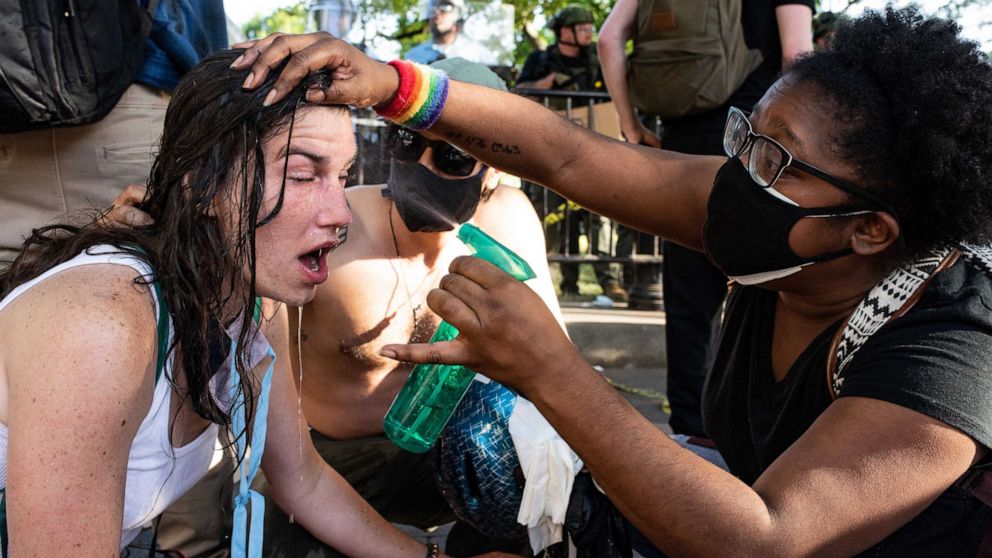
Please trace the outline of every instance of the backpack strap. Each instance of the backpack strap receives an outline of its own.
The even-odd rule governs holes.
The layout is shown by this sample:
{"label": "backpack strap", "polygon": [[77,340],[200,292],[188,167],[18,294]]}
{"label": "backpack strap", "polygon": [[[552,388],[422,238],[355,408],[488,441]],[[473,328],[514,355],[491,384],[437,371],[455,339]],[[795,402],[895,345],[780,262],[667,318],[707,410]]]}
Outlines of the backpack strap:
{"label": "backpack strap", "polygon": [[8,557],[8,534],[6,517],[6,500],[5,489],[0,492],[0,556],[4,557]]}
{"label": "backpack strap", "polygon": [[155,378],[155,383],[157,383],[162,374],[167,356],[169,347],[170,316],[167,303],[163,295],[160,283],[157,279],[152,284],[156,296],[158,316],[157,317],[157,356]]}
{"label": "backpack strap", "polygon": [[885,324],[909,311],[918,301],[932,277],[955,263],[961,253],[955,249],[947,249],[934,252],[913,262],[908,263],[896,269],[869,291],[835,335],[829,351],[826,369],[828,390],[832,399],[836,399],[843,385],[843,372],[861,346]]}
{"label": "backpack strap", "polygon": [[992,276],[992,245],[984,245],[984,246],[961,243],[960,250],[969,262],[978,267],[991,276]]}
{"label": "backpack strap", "polygon": [[[870,291],[835,335],[828,354],[827,371],[827,384],[831,399],[836,399],[843,385],[843,372],[859,348],[886,323],[905,314],[918,302],[932,278],[955,263],[962,256],[970,263],[992,277],[992,245],[981,246],[962,243],[958,248],[939,251],[896,269]],[[992,507],[992,452],[971,468],[954,484],[969,492],[988,507]],[[983,547],[992,552],[992,522],[983,542]]]}
{"label": "backpack strap", "polygon": [[827,371],[827,385],[832,399],[836,399],[843,384],[843,372],[859,348],[886,323],[905,314],[916,304],[929,282],[936,274],[952,265],[962,256],[970,263],[992,277],[992,245],[976,245],[961,242],[958,248],[936,251],[927,256],[902,266],[891,273],[869,292],[835,335],[828,354]]}

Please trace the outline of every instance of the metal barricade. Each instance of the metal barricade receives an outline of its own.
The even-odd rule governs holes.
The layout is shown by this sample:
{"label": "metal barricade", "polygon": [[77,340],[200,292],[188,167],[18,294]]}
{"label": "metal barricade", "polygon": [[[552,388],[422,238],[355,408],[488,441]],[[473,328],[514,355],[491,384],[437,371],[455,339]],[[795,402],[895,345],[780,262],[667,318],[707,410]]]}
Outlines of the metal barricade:
{"label": "metal barricade", "polygon": [[[543,222],[548,249],[548,261],[557,263],[562,271],[562,293],[577,292],[577,285],[570,284],[578,275],[578,265],[591,264],[597,281],[607,294],[619,293],[608,284],[614,281],[629,294],[628,308],[654,310],[662,307],[661,270],[662,261],[660,240],[656,237],[619,224],[587,210],[538,184],[526,183],[522,186],[530,198]],[[556,91],[543,89],[515,88],[514,93],[534,99],[568,119],[592,130],[614,136],[620,135],[615,113],[612,107],[602,111],[596,110],[596,106],[610,101],[609,93],[596,91]]]}
{"label": "metal barricade", "polygon": [[356,137],[356,157],[349,183],[353,185],[380,184],[386,183],[389,175],[390,161],[390,155],[385,136],[386,124],[370,107],[363,109],[353,109],[353,121]]}

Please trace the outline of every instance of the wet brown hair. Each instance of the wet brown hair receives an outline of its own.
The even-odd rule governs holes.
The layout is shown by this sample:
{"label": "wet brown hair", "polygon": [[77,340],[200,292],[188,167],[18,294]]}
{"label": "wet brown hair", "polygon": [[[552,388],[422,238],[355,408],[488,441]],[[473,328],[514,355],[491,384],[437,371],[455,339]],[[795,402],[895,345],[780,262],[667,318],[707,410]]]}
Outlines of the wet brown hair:
{"label": "wet brown hair", "polygon": [[[184,374],[185,387],[173,386],[200,417],[225,426],[230,425],[230,415],[210,396],[209,381],[218,370],[210,364],[210,338],[221,341],[221,316],[252,316],[255,298],[255,231],[280,212],[285,184],[285,166],[281,191],[271,213],[259,216],[264,193],[265,171],[262,143],[287,128],[291,138],[296,109],[304,103],[308,87],[326,87],[330,82],[326,74],[316,74],[278,103],[263,108],[262,101],[282,68],[275,69],[258,89],[246,90],[241,87],[248,71],[232,71],[228,66],[244,51],[230,50],[207,57],[179,83],[168,106],[159,154],[152,167],[145,199],[137,207],[150,215],[153,224],[128,228],[108,226],[97,219],[81,227],[62,223],[34,230],[10,268],[0,273],[0,299],[17,286],[95,245],[111,244],[150,263],[156,277],[137,277],[135,283],[159,282],[171,316],[174,334],[170,350]],[[255,330],[246,318],[237,334],[235,362],[249,415],[254,411],[254,390],[248,368],[248,352]],[[228,216],[233,225],[226,234],[211,210],[216,200],[237,198],[236,215]]]}

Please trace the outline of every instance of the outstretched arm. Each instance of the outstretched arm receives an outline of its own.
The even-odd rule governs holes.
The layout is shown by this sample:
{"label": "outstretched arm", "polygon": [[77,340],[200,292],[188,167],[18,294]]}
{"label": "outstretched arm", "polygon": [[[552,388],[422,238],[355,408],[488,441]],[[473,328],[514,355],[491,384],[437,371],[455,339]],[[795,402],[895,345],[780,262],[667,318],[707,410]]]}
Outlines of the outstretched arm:
{"label": "outstretched arm", "polygon": [[[266,300],[263,331],[277,355],[271,388],[265,451],[262,464],[273,498],[286,513],[291,515],[313,535],[347,556],[375,558],[424,558],[425,546],[395,528],[381,516],[335,471],[319,456],[313,446],[299,402],[297,389],[293,381],[289,355],[289,331],[286,307]],[[512,557],[501,553],[491,553],[484,556],[491,558]]]}
{"label": "outstretched arm", "polygon": [[919,514],[986,452],[969,435],[918,412],[880,400],[857,397],[840,398],[750,486],[676,444],[641,415],[589,366],[557,327],[550,313],[540,309],[534,293],[481,258],[462,257],[452,261],[451,272],[427,298],[431,308],[460,331],[458,340],[427,345],[388,345],[381,354],[407,362],[441,362],[465,365],[525,394],[578,454],[619,510],[669,556],[850,556],[871,547]]}
{"label": "outstretched arm", "polygon": [[[707,195],[722,158],[688,156],[634,146],[583,129],[533,102],[508,93],[454,81],[450,85],[447,103],[432,131],[493,166],[547,186],[593,211],[634,227],[696,248],[700,247]],[[289,56],[289,62],[271,88],[276,100],[313,70],[330,69],[334,81],[326,92],[314,91],[307,96],[313,101],[364,106],[378,105],[391,100],[398,87],[398,75],[392,67],[372,61],[356,49],[324,33],[298,36],[278,35],[252,44],[236,67],[251,68],[250,86],[262,83],[268,73]]]}

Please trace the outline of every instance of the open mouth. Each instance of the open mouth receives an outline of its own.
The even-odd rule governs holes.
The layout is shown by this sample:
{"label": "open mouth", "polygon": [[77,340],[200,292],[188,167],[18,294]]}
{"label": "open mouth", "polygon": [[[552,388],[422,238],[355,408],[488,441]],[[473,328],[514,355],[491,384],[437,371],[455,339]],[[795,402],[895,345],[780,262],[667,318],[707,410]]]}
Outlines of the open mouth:
{"label": "open mouth", "polygon": [[303,267],[309,272],[316,274],[320,274],[326,271],[327,267],[326,261],[328,255],[336,249],[341,243],[341,239],[325,244],[316,249],[306,253],[298,258]]}
{"label": "open mouth", "polygon": [[310,252],[299,258],[312,272],[320,272],[321,263],[321,259],[333,249],[331,248],[320,248]]}
{"label": "open mouth", "polygon": [[320,257],[323,255],[324,251],[323,249],[319,249],[316,254],[312,253],[308,255],[310,262],[309,260],[310,269],[314,271],[319,271],[320,263]]}

